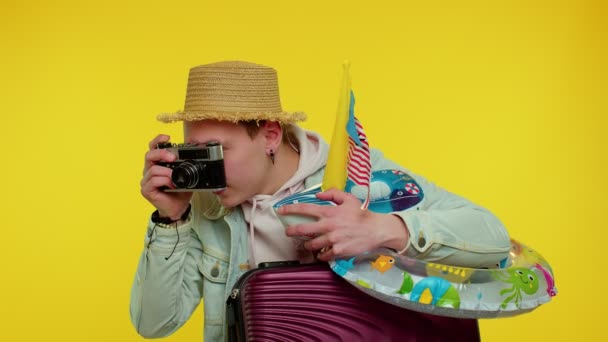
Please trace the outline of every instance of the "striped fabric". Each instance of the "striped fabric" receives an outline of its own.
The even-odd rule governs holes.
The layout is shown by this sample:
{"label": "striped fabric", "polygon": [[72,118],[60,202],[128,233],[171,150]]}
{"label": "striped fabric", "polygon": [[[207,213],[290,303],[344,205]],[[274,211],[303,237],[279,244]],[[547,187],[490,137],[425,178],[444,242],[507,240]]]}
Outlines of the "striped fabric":
{"label": "striped fabric", "polygon": [[349,146],[347,168],[347,178],[357,185],[367,187],[367,195],[361,209],[367,209],[370,199],[370,189],[371,165],[368,141],[363,128],[360,122],[354,115],[354,106],[355,102],[352,90],[350,96],[349,117],[347,125],[347,129],[349,140]]}

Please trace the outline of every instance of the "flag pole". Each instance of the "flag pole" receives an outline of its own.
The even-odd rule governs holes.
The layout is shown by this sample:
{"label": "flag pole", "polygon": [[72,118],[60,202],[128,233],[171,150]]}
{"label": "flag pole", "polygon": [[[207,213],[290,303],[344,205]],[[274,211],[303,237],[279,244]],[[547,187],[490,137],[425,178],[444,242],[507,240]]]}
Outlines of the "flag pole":
{"label": "flag pole", "polygon": [[333,135],[331,140],[328,158],[325,172],[321,188],[324,191],[334,188],[343,191],[346,185],[347,175],[348,150],[349,145],[346,127],[349,115],[350,93],[351,89],[350,62],[346,59],[343,63],[343,76],[335,122]]}

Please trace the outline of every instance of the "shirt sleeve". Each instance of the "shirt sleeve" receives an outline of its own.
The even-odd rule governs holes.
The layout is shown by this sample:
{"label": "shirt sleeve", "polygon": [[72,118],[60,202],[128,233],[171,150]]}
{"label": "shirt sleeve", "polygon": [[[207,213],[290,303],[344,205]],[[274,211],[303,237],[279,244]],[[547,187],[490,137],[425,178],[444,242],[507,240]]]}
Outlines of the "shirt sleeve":
{"label": "shirt sleeve", "polygon": [[131,293],[130,314],[132,323],[140,335],[147,338],[156,338],[170,335],[186,322],[201,301],[203,290],[203,275],[198,271],[197,262],[202,258],[202,245],[191,226],[192,221],[190,216],[185,223],[177,227],[149,222],[146,236],[144,242],[144,248],[140,258]]}
{"label": "shirt sleeve", "polygon": [[423,190],[424,198],[419,204],[411,208],[393,213],[402,219],[406,225],[409,233],[409,239],[405,254],[412,257],[450,265],[482,268],[483,267],[495,267],[499,262],[507,257],[510,249],[510,239],[506,229],[499,219],[488,210],[460,196],[447,191],[391,161],[385,158],[380,151],[373,149],[371,155],[374,170],[381,170],[390,169],[404,172],[413,178]]}

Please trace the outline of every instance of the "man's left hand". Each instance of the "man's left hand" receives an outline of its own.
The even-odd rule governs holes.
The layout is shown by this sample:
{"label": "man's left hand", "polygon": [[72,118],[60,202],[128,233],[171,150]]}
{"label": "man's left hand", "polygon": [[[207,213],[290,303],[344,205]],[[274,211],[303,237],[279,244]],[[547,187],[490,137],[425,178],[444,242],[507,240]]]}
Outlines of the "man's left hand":
{"label": "man's left hand", "polygon": [[365,209],[361,209],[361,201],[351,194],[333,189],[316,194],[317,198],[327,201],[333,201],[338,206],[328,206],[305,203],[286,205],[280,208],[278,213],[282,215],[303,215],[317,218],[316,222],[293,225],[288,227],[286,231],[287,236],[317,236],[305,242],[304,247],[312,252],[322,250],[316,257],[324,261],[328,261],[336,257],[352,256],[381,247],[387,247],[401,250],[407,243],[408,233],[404,222],[397,215],[375,213]]}

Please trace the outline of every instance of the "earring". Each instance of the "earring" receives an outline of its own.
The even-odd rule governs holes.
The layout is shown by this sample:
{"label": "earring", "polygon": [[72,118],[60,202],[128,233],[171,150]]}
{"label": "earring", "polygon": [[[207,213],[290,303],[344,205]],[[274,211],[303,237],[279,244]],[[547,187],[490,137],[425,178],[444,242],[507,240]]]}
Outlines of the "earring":
{"label": "earring", "polygon": [[273,165],[275,164],[275,155],[273,150],[270,150],[269,156]]}

